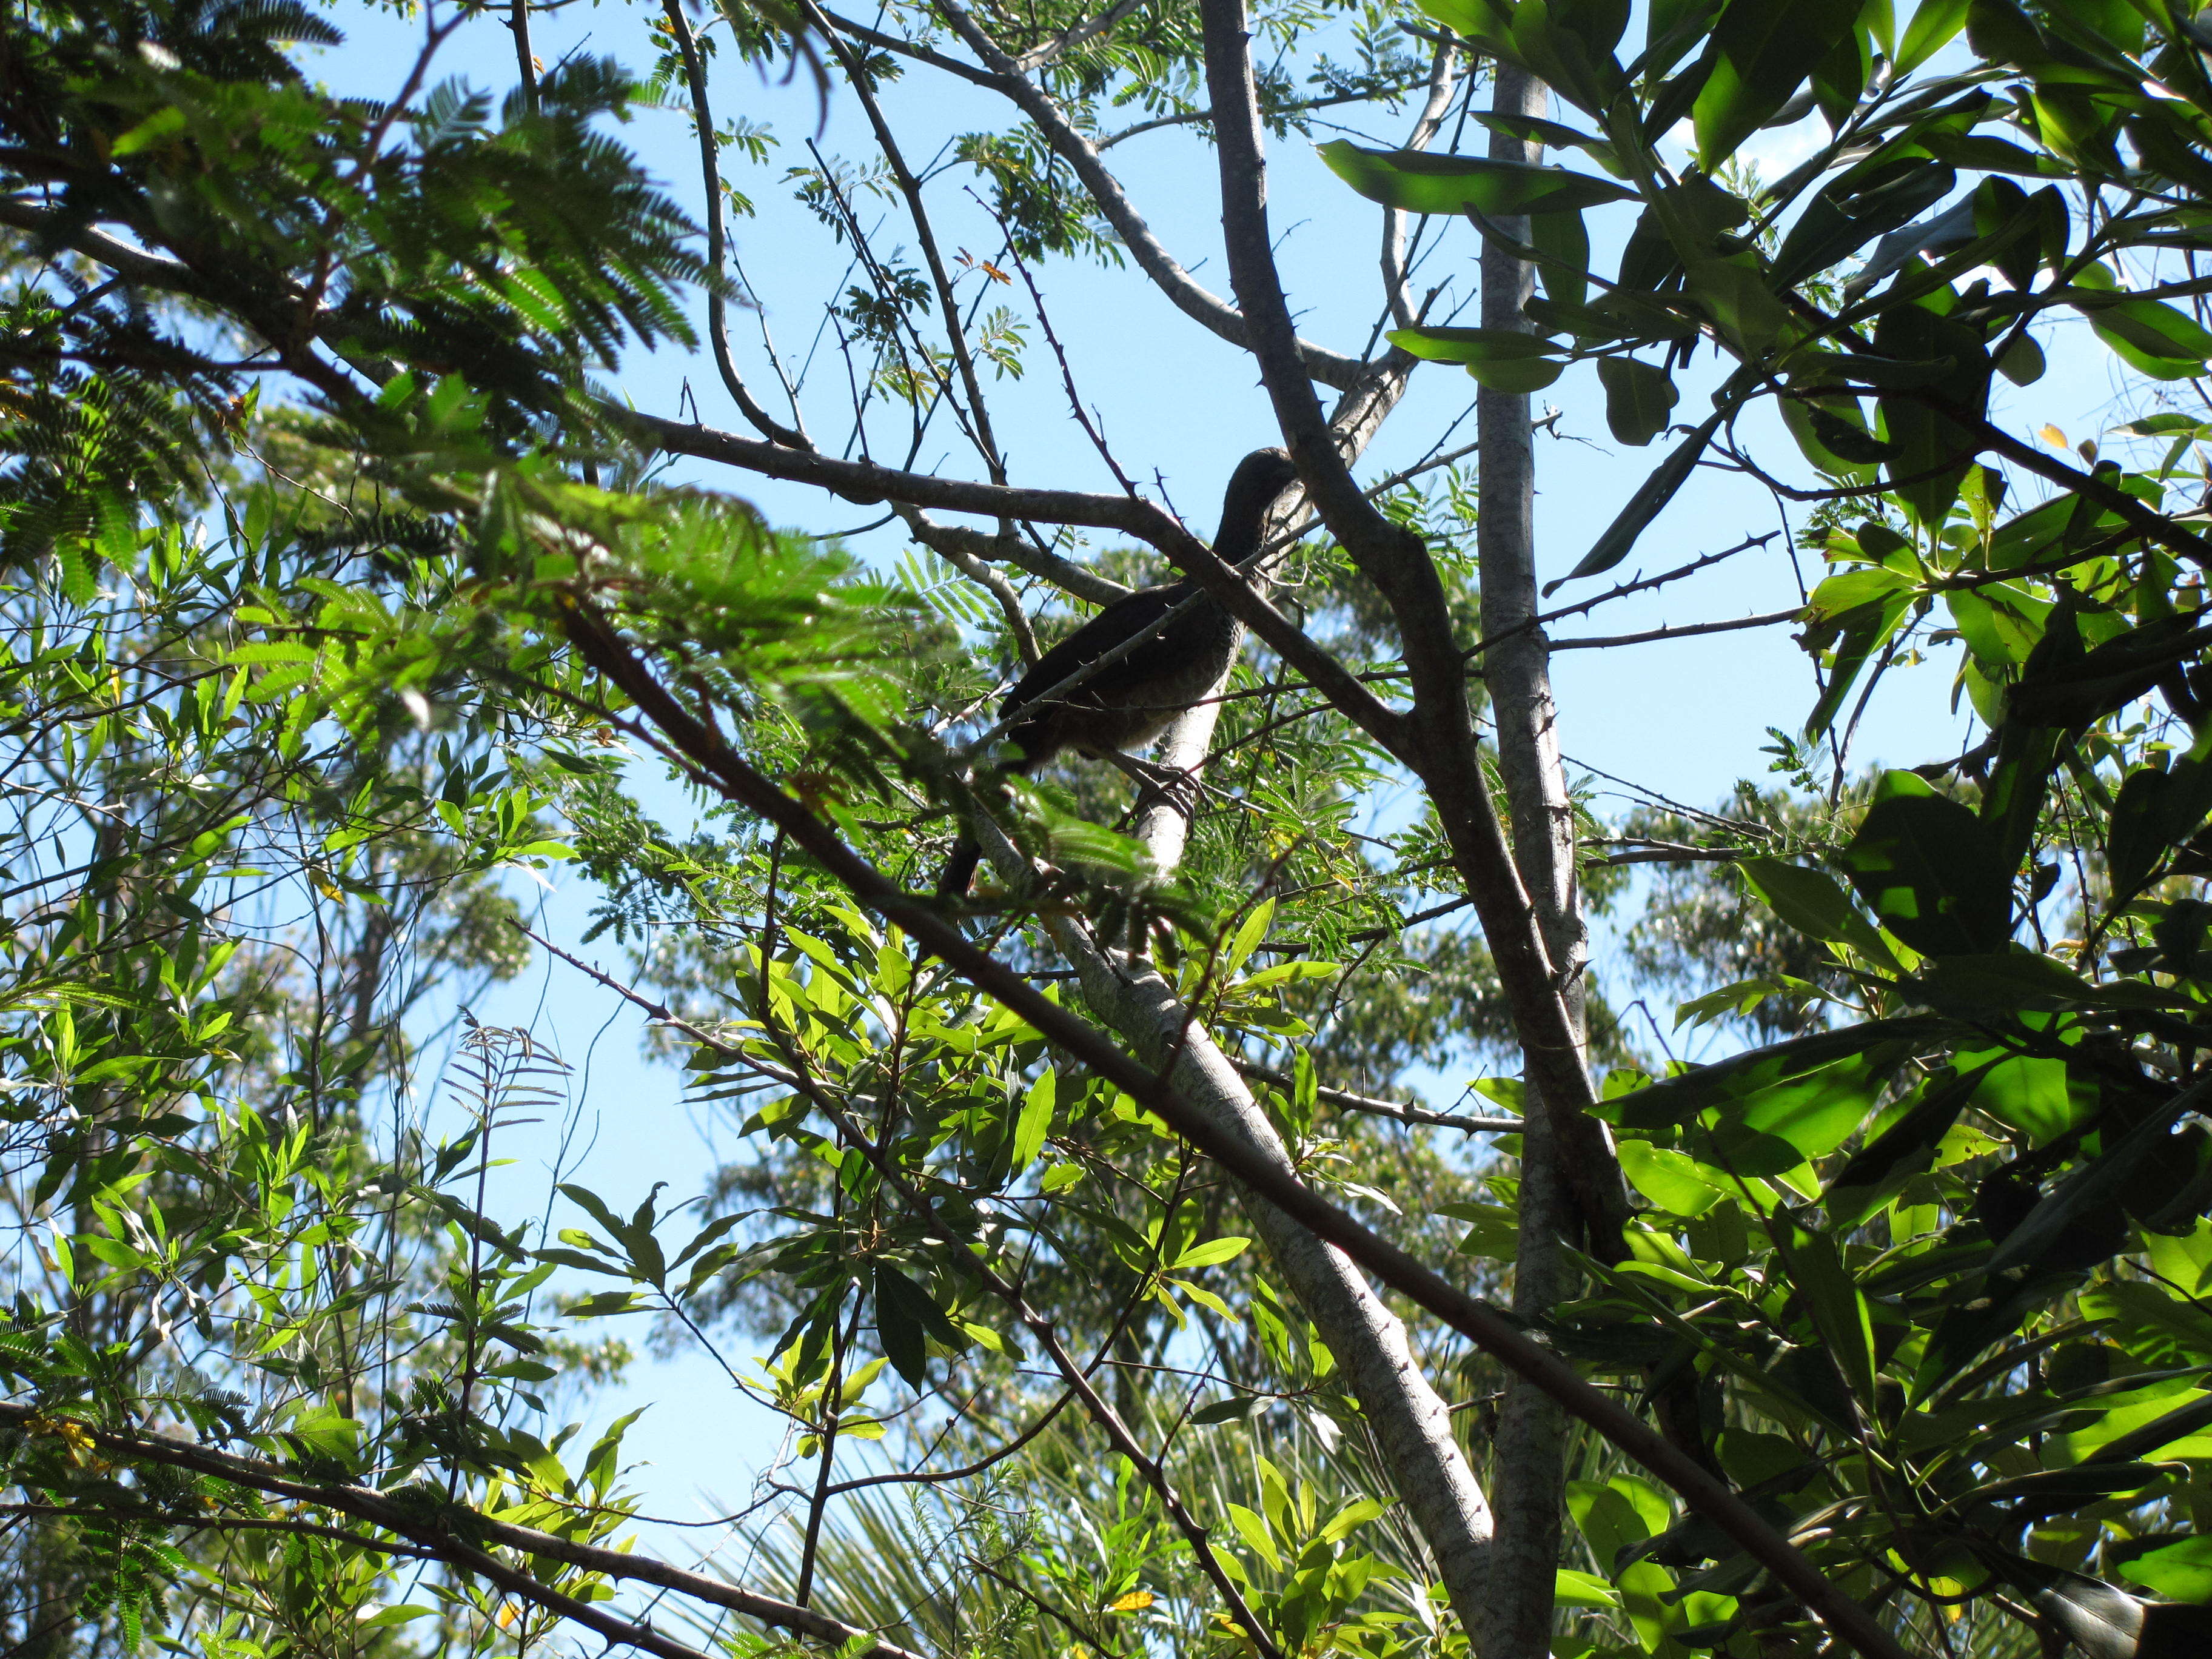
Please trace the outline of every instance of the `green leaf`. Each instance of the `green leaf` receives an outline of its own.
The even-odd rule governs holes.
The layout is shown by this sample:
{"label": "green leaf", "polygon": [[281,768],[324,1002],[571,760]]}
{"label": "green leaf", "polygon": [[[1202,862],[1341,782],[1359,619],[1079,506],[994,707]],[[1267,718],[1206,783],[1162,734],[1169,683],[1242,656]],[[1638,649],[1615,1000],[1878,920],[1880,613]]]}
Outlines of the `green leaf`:
{"label": "green leaf", "polygon": [[1831,1227],[1844,1231],[1857,1226],[1900,1190],[1909,1177],[1925,1170],[1933,1161],[1936,1148],[1994,1061],[1929,1080],[1899,1116],[1848,1161],[1824,1190],[1821,1200]]}
{"label": "green leaf", "polygon": [[1637,1189],[1662,1209],[1677,1216],[1692,1218],[1704,1214],[1726,1195],[1696,1160],[1681,1152],[1656,1146],[1647,1141],[1623,1137],[1616,1147],[1624,1174]]}
{"label": "green leaf", "polygon": [[1490,391],[1524,396],[1547,388],[1559,379],[1565,366],[1563,361],[1534,358],[1516,360],[1507,359],[1471,362],[1467,366],[1468,374]]}
{"label": "green leaf", "polygon": [[2207,358],[2212,356],[2212,334],[2184,311],[2160,301],[2127,296],[2100,266],[2094,266],[2076,278],[2077,285],[2064,291],[2069,303],[2088,319],[2096,335],[2129,365],[2150,378],[2168,380],[2201,375]]}
{"label": "green leaf", "polygon": [[1700,166],[1710,172],[1778,112],[1856,22],[1863,0],[1731,0],[1712,34],[1716,64],[1692,109]]}
{"label": "green leaf", "polygon": [[2118,1569],[2120,1577],[2172,1601],[2212,1602],[2212,1537],[2193,1537],[2155,1549],[2123,1564]]}
{"label": "green leaf", "polygon": [[1260,1394],[1231,1396],[1200,1407],[1192,1413],[1190,1421],[1195,1425],[1212,1425],[1227,1422],[1248,1420],[1265,1412],[1272,1402],[1269,1396]]}
{"label": "green leaf", "polygon": [[1644,530],[1658,517],[1686,481],[1722,424],[1724,413],[1717,410],[1682,441],[1649,475],[1606,531],[1567,576],[1547,584],[1543,591],[1547,598],[1566,582],[1607,571],[1624,560]]}
{"label": "green leaf", "polygon": [[933,1339],[956,1352],[969,1346],[968,1339],[920,1285],[887,1262],[877,1261],[873,1274],[878,1337],[890,1365],[911,1385],[920,1389],[927,1382],[927,1340]]}
{"label": "green leaf", "polygon": [[[1885,435],[1897,451],[1887,465],[1893,488],[1921,525],[1941,526],[1981,445],[1977,434],[1936,410],[1909,386],[1899,385],[1879,399]],[[1993,368],[1979,330],[1941,315],[1923,303],[1893,303],[1883,307],[1875,324],[1874,341],[1881,357],[1930,372],[1923,386],[1938,392],[1972,417],[1983,413]]]}
{"label": "green leaf", "polygon": [[1989,1262],[1986,1271],[1992,1279],[2014,1266],[2037,1262],[2076,1223],[2117,1206],[2145,1161],[2170,1154],[2171,1127],[2179,1118],[2201,1103],[2207,1091],[2201,1086],[2180,1091],[2094,1158],[2076,1167],[2002,1240]]}
{"label": "green leaf", "polygon": [[1249,1547],[1272,1569],[1279,1571],[1283,1565],[1265,1520],[1256,1512],[1246,1506],[1231,1502],[1224,1506],[1232,1526]]}
{"label": "green leaf", "polygon": [[1903,968],[1876,927],[1858,909],[1843,887],[1825,872],[1776,860],[1760,858],[1741,860],[1738,866],[1755,892],[1783,921],[1814,939],[1848,945],[1879,965],[1900,972]]}
{"label": "green leaf", "polygon": [[1251,1242],[1249,1237],[1231,1236],[1218,1238],[1187,1248],[1173,1262],[1166,1264],[1167,1270],[1178,1272],[1225,1262],[1243,1253]]}
{"label": "green leaf", "polygon": [[1908,76],[1953,40],[1965,26],[1971,0],[1920,0],[1897,48],[1895,79]]}
{"label": "green leaf", "polygon": [[1958,1030],[1950,1021],[1928,1018],[1869,1021],[1750,1049],[1618,1097],[1600,1101],[1593,1113],[1629,1128],[1651,1130],[1675,1127],[1711,1107],[1729,1109],[1780,1085],[1810,1078],[1827,1067],[1887,1051],[1914,1052],[1945,1041]]}
{"label": "green leaf", "polygon": [[1539,214],[1528,221],[1530,244],[1540,257],[1535,263],[1545,295],[1553,303],[1580,309],[1587,299],[1590,249],[1587,228],[1579,211]]}
{"label": "green leaf", "polygon": [[1990,831],[1967,807],[1934,793],[1913,775],[1893,772],[1887,778],[1911,780],[1871,805],[1839,859],[1856,889],[1888,930],[1916,950],[1929,955],[1977,954],[2002,951],[2011,933],[2011,871],[2004,866]]}
{"label": "green leaf", "polygon": [[2066,1062],[2061,1059],[2020,1055],[1984,1060],[1989,1051],[1960,1051],[1960,1060],[1989,1067],[1971,1100],[1976,1109],[2027,1135],[2032,1146],[2044,1146],[2085,1121],[2094,1111],[2094,1103],[2078,1103],[2069,1087]]}
{"label": "green leaf", "polygon": [[1055,1073],[1048,1067],[1033,1082],[1026,1094],[1014,1130],[1009,1176],[1018,1176],[1026,1170],[1042,1150],[1049,1131],[1054,1108]]}
{"label": "green leaf", "polygon": [[1856,1396],[1863,1416],[1873,1419],[1877,1364],[1870,1310],[1866,1298],[1844,1264],[1832,1236],[1812,1232],[1784,1224],[1793,1239],[1784,1258],[1792,1285],[1804,1297],[1831,1358]]}
{"label": "green leaf", "polygon": [[1652,1536],[1654,1529],[1637,1504],[1614,1483],[1571,1480],[1566,1483],[1566,1501],[1570,1513],[1601,1566],[1612,1570],[1621,1553]]}
{"label": "green leaf", "polygon": [[1419,151],[1368,149],[1339,138],[1317,147],[1325,163],[1359,194],[1388,206],[1425,214],[1459,213],[1471,210],[1491,219],[1579,210],[1607,203],[1636,198],[1634,191],[1607,179],[1555,167]]}
{"label": "green leaf", "polygon": [[1423,360],[1474,365],[1480,363],[1511,363],[1561,356],[1559,348],[1539,336],[1516,330],[1468,327],[1424,326],[1390,331],[1386,338]]}
{"label": "green leaf", "polygon": [[438,1609],[432,1606],[407,1604],[372,1608],[364,1606],[356,1615],[356,1625],[362,1628],[386,1628],[404,1624],[422,1617],[434,1615]]}
{"label": "green leaf", "polygon": [[1700,305],[1745,359],[1760,359],[1797,331],[1790,307],[1776,291],[1768,276],[1754,266],[1729,258],[1692,258],[1686,268],[1685,292]]}
{"label": "green leaf", "polygon": [[1560,1568],[1555,1571],[1554,1604],[1560,1607],[1581,1608],[1607,1607],[1614,1608],[1620,1605],[1620,1596],[1607,1582],[1593,1575],[1571,1569]]}
{"label": "green leaf", "polygon": [[1672,378],[1663,368],[1626,357],[1600,358],[1597,371],[1607,396],[1607,419],[1614,439],[1624,445],[1644,447],[1665,430],[1680,394]]}
{"label": "green leaf", "polygon": [[1917,597],[1911,579],[1903,573],[1880,567],[1850,570],[1825,579],[1814,592],[1805,613],[1806,629],[1801,639],[1808,651],[1829,650],[1826,688],[1807,720],[1805,734],[1808,742],[1826,733],[1866,666],[1896,635]]}
{"label": "green leaf", "polygon": [[1805,1160],[1826,1156],[1855,1132],[1875,1107],[1881,1080],[1872,1056],[1857,1055],[1776,1085],[1747,1097],[1738,1121],[1744,1129],[1784,1141]]}

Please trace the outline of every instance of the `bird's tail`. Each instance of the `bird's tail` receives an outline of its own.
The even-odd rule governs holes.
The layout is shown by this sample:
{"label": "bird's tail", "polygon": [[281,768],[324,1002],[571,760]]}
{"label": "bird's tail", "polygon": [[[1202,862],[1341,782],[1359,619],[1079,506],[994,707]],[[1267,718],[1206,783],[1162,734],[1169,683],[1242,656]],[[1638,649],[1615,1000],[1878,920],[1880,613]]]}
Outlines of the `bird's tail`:
{"label": "bird's tail", "polygon": [[973,837],[963,833],[956,842],[938,883],[936,891],[939,897],[955,899],[965,897],[969,890],[981,858],[981,848]]}

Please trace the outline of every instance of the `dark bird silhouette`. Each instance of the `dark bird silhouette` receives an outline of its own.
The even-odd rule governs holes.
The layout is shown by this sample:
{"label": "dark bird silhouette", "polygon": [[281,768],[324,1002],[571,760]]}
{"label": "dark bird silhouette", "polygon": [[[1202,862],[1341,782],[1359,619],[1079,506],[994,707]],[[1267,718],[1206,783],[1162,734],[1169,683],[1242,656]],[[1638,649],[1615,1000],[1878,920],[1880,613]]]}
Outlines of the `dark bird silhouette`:
{"label": "dark bird silhouette", "polygon": [[[1005,696],[1000,709],[1005,742],[1018,753],[1005,769],[1027,774],[1069,750],[1093,756],[1134,750],[1152,740],[1225,675],[1234,660],[1242,630],[1229,612],[1188,579],[1129,593],[1111,604],[1047,653]],[[1229,483],[1213,551],[1224,562],[1241,567],[1258,554],[1267,512],[1298,477],[1285,451],[1270,448],[1253,452],[1240,462]],[[960,836],[938,885],[941,896],[963,896],[969,887],[981,853],[972,837]],[[1045,697],[1060,683],[1155,626],[1158,630],[1059,696]],[[1196,600],[1163,628],[1158,626],[1178,605]]]}

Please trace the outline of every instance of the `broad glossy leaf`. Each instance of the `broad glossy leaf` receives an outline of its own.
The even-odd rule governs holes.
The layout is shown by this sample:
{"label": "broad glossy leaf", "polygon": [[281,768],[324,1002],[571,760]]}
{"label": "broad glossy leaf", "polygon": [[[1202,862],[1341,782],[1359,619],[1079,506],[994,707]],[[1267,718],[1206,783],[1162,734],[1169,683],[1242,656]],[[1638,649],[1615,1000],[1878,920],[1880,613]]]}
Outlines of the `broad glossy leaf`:
{"label": "broad glossy leaf", "polygon": [[2212,1602],[2212,1537],[2193,1537],[2164,1546],[2123,1564],[2118,1569],[2121,1577],[2148,1589],[2162,1598],[2177,1601]]}
{"label": "broad glossy leaf", "polygon": [[1849,1160],[1824,1191],[1822,1203],[1832,1227],[1846,1230],[1858,1225],[1897,1193],[1911,1176],[1932,1164],[1936,1150],[1985,1073],[1979,1066],[1938,1078],[1923,1085],[1905,1112]]}
{"label": "broad glossy leaf", "polygon": [[878,1340],[893,1369],[911,1385],[920,1389],[926,1383],[928,1340],[933,1339],[957,1352],[969,1346],[967,1338],[921,1286],[891,1265],[880,1261],[876,1263],[873,1276]]}
{"label": "broad glossy leaf", "polygon": [[1692,1218],[1705,1213],[1726,1194],[1694,1159],[1684,1153],[1652,1146],[1650,1142],[1624,1137],[1617,1145],[1623,1172],[1636,1189],[1664,1211],[1675,1215]]}
{"label": "broad glossy leaf", "polygon": [[2212,646],[2212,625],[2193,625],[2188,614],[2175,614],[2142,623],[2076,657],[2052,663],[2033,661],[2008,696],[2008,706],[2014,719],[2033,724],[2065,728],[2081,728],[2146,694],[2163,678]]}
{"label": "broad glossy leaf", "polygon": [[2036,1263],[2070,1225],[2119,1202],[2145,1161],[2169,1154],[2171,1125],[2203,1103],[2212,1088],[2199,1085],[2177,1093],[2118,1139],[2064,1177],[2000,1243],[1986,1270],[1993,1279],[2010,1267]]}
{"label": "broad glossy leaf", "polygon": [[1486,128],[1551,149],[1579,149],[1617,177],[1622,176],[1617,149],[1607,139],[1584,133],[1569,125],[1536,117],[1513,113],[1478,112],[1474,118]]}
{"label": "broad glossy leaf", "polygon": [[1856,1057],[1893,1046],[1919,1052],[1942,1042],[1959,1029],[1948,1021],[1928,1017],[1872,1021],[1750,1049],[1597,1103],[1593,1113],[1627,1127],[1653,1130],[1680,1125],[1709,1107],[1726,1107],[1756,1093]]}
{"label": "broad glossy leaf", "polygon": [[1887,1067],[1881,1064],[1881,1054],[1855,1056],[1814,1073],[1778,1084],[1747,1098],[1738,1120],[1748,1131],[1784,1140],[1805,1161],[1825,1156],[1855,1133],[1875,1107]]}
{"label": "broad glossy leaf", "polygon": [[2155,380],[2178,380],[2202,374],[2206,359],[2212,356],[2212,334],[2181,309],[2160,301],[2128,297],[2100,266],[2093,266],[2077,276],[2075,287],[2066,291],[2067,301],[2088,320],[2100,338],[2131,367]]}
{"label": "broad glossy leaf", "polygon": [[2027,1136],[2031,1146],[2042,1146],[2085,1121],[2094,1113],[2094,1100],[2078,1101],[2069,1085],[2066,1062],[2061,1059],[2016,1054],[1996,1060],[1982,1051],[1961,1051],[1960,1058],[1966,1064],[1989,1067],[1973,1094],[1972,1103],[1979,1110]]}
{"label": "broad glossy leaf", "polygon": [[[1974,434],[1902,388],[1880,399],[1886,437],[1898,450],[1887,466],[1895,490],[1922,524],[1941,526],[1956,498],[1966,469],[1979,452],[1979,441]],[[1978,416],[1985,405],[1993,368],[1978,331],[1916,302],[1885,307],[1875,324],[1875,342],[1881,355],[1908,363],[1945,363],[1943,373],[1929,387],[1971,416]]]}
{"label": "broad glossy leaf", "polygon": [[1553,1600],[1556,1606],[1577,1608],[1616,1607],[1620,1606],[1620,1595],[1607,1582],[1593,1575],[1566,1568],[1556,1569]]}
{"label": "broad glossy leaf", "polygon": [[1610,180],[1555,167],[1418,151],[1370,149],[1340,139],[1320,145],[1318,152],[1329,167],[1361,195],[1389,206],[1431,215],[1473,210],[1492,219],[1580,210],[1632,198],[1634,192]]}
{"label": "broad glossy leaf", "polygon": [[[1778,283],[1794,284],[1843,262],[1878,237],[1887,237],[1863,270],[1852,276],[1853,292],[1863,290],[1901,265],[1921,246],[1948,234],[1948,227],[1934,220],[1905,231],[1899,228],[1942,199],[1955,185],[1955,174],[1951,167],[1927,157],[1904,157],[1847,173],[1817,193],[1798,216],[1775,255],[1772,275]],[[1972,221],[1970,210],[1962,222],[1970,235]]]}
{"label": "broad glossy leaf", "polygon": [[1832,1358],[1866,1417],[1872,1418],[1877,1365],[1871,1314],[1865,1297],[1849,1273],[1831,1236],[1789,1226],[1791,1242],[1783,1258],[1792,1283],[1804,1298]]}
{"label": "broad glossy leaf", "polygon": [[1814,939],[1849,945],[1882,966],[1901,971],[1901,966],[1876,929],[1857,908],[1844,889],[1825,872],[1776,860],[1754,859],[1740,861],[1739,867],[1754,890],[1784,921]]}
{"label": "broad glossy leaf", "polygon": [[1598,374],[1607,395],[1607,419],[1615,441],[1633,447],[1644,447],[1665,430],[1680,394],[1672,377],[1662,368],[1630,357],[1607,357],[1598,361]]}
{"label": "broad glossy leaf", "polygon": [[1582,215],[1577,210],[1537,214],[1528,220],[1530,242],[1540,256],[1535,264],[1546,296],[1557,303],[1580,307],[1587,298],[1590,251],[1589,236]]}
{"label": "broad glossy leaf", "polygon": [[1694,104],[1692,112],[1701,165],[1710,171],[1775,114],[1856,22],[1863,0],[1731,0],[1713,33],[1717,62]]}
{"label": "broad glossy leaf", "polygon": [[1917,592],[1909,576],[1882,568],[1849,571],[1826,579],[1815,590],[1807,611],[1803,641],[1808,650],[1830,649],[1826,685],[1808,719],[1805,730],[1808,741],[1824,736],[1842,710],[1863,670],[1894,636],[1912,607]]}
{"label": "broad glossy leaf", "polygon": [[1858,892],[1891,933],[1926,955],[1979,954],[2002,950],[2011,932],[2011,871],[2004,866],[1990,831],[1969,809],[1930,791],[1923,781],[1908,774],[1890,773],[1896,793],[1873,803],[1839,860]]}
{"label": "broad glossy leaf", "polygon": [[1896,56],[1898,77],[1908,75],[1951,41],[1965,27],[1969,7],[1968,0],[1920,0],[1899,42]]}
{"label": "broad glossy leaf", "polygon": [[1389,331],[1386,338],[1423,360],[1468,365],[1517,362],[1561,356],[1561,349],[1539,336],[1508,328],[1422,326]]}

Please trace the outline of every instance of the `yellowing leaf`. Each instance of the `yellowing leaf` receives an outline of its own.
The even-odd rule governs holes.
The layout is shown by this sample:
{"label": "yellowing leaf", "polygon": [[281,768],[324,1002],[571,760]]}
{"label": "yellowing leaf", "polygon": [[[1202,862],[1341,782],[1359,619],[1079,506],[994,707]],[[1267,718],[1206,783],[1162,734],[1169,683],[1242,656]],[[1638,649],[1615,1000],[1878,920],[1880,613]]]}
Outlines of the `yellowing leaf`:
{"label": "yellowing leaf", "polygon": [[1156,1598],[1152,1592],[1139,1589],[1126,1593],[1110,1603],[1108,1611],[1115,1613],[1133,1613],[1146,1610],[1154,1605]]}

